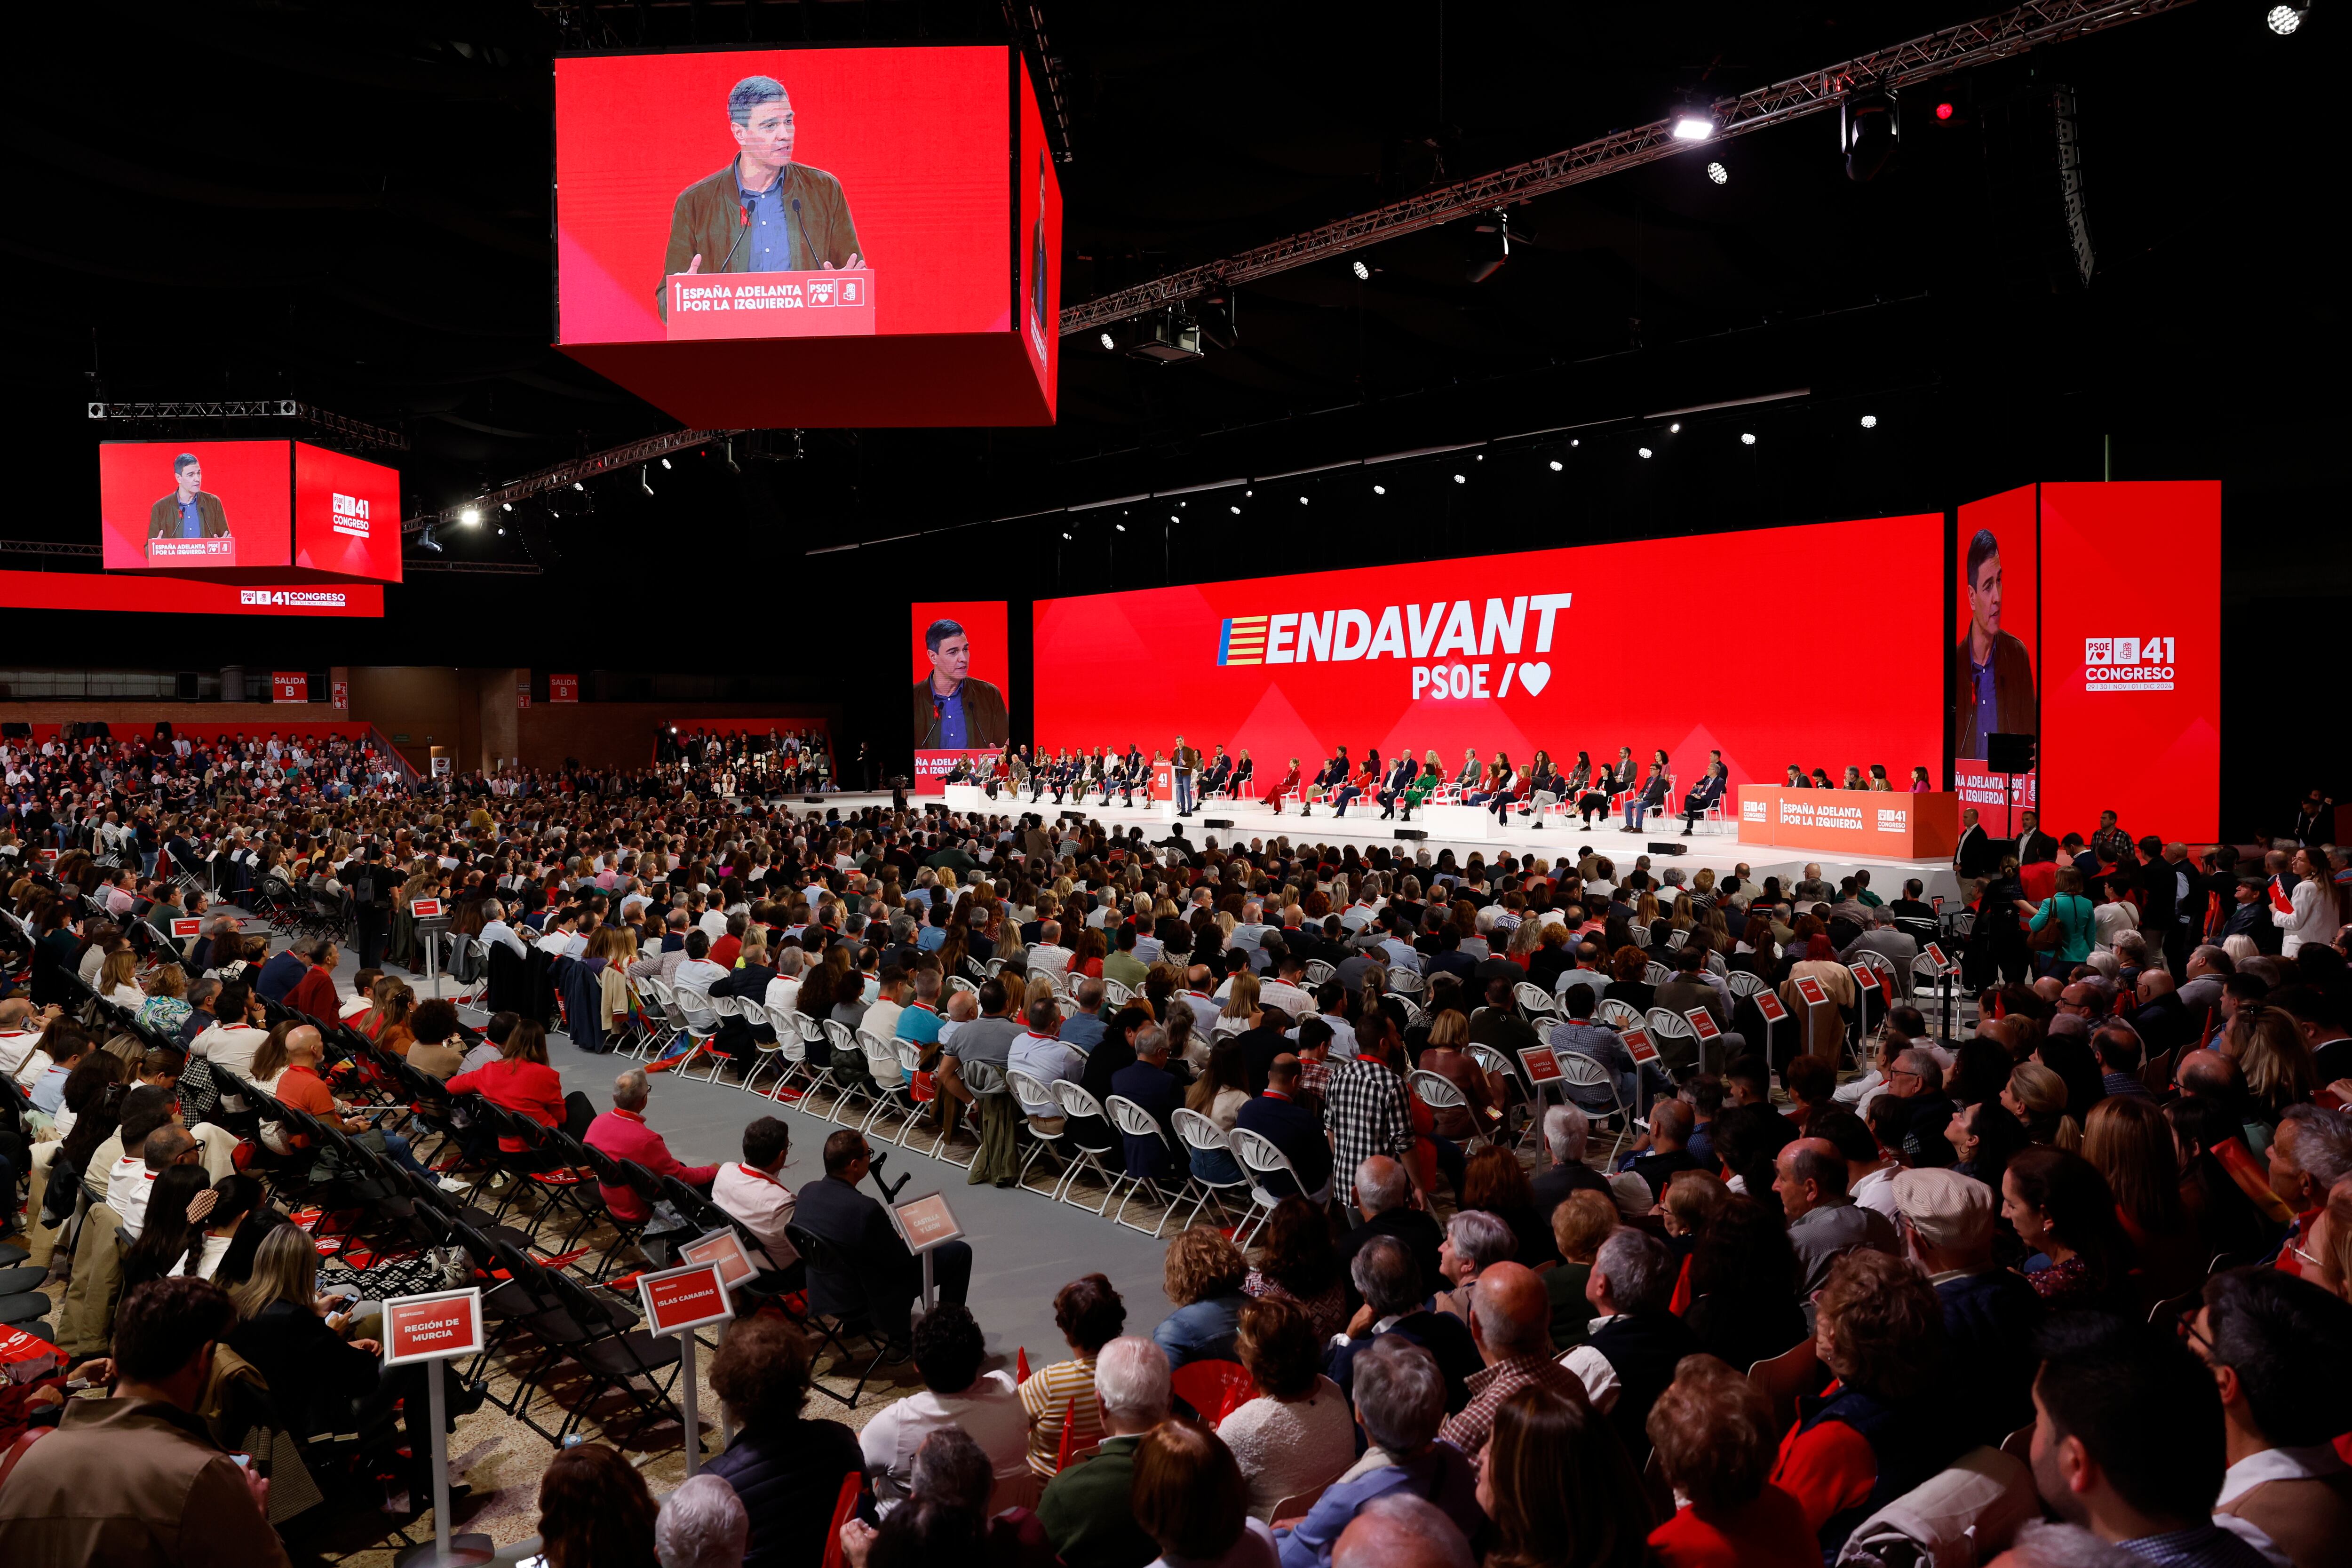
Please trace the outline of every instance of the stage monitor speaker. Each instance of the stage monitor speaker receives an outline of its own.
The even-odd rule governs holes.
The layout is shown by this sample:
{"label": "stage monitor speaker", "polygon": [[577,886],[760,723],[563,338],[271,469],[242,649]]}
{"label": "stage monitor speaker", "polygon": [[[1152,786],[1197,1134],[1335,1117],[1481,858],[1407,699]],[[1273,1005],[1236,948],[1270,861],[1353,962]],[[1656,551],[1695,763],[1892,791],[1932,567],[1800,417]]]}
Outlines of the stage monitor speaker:
{"label": "stage monitor speaker", "polygon": [[1205,829],[1232,829],[1234,826],[1234,819],[1205,818],[1202,825]]}
{"label": "stage monitor speaker", "polygon": [[157,741],[168,742],[173,739],[173,723],[169,721],[158,721],[153,724],[152,738]]}
{"label": "stage monitor speaker", "polygon": [[1401,827],[1392,830],[1394,839],[1407,841],[1422,841],[1428,837],[1427,832],[1422,829],[1405,828]]}
{"label": "stage monitor speaker", "polygon": [[1988,773],[2012,775],[2035,772],[2037,739],[2033,734],[1994,732],[1985,736],[1985,763]]}
{"label": "stage monitor speaker", "polygon": [[803,803],[811,805],[824,805],[826,797],[817,795],[809,795],[803,797]]}
{"label": "stage monitor speaker", "polygon": [[1645,846],[1646,852],[1652,855],[1661,855],[1678,856],[1686,852],[1688,847],[1677,841],[1653,842]]}
{"label": "stage monitor speaker", "polygon": [[1059,813],[1060,820],[1066,822],[1076,822],[1083,825],[1087,816],[1083,810],[1068,809]]}

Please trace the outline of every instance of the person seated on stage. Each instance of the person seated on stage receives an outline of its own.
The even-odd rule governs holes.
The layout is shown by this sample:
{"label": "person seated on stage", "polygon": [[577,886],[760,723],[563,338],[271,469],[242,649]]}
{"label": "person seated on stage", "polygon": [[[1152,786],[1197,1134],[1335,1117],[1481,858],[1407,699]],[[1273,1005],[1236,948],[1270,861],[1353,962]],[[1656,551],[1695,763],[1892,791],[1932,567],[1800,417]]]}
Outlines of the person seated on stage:
{"label": "person seated on stage", "polygon": [[1543,811],[1570,795],[1570,787],[1559,773],[1547,751],[1538,750],[1528,773],[1527,805],[1522,807],[1522,814],[1530,817],[1531,830],[1541,830]]}
{"label": "person seated on stage", "polygon": [[1348,776],[1343,776],[1334,793],[1334,818],[1344,817],[1347,806],[1359,798],[1377,794],[1382,783],[1377,748],[1369,751],[1360,771]]}
{"label": "person seated on stage", "polygon": [[1377,795],[1382,806],[1381,819],[1398,816],[1398,806],[1402,805],[1408,821],[1412,799],[1409,794],[1412,784],[1420,776],[1421,769],[1413,761],[1409,752],[1401,752],[1381,784]]}
{"label": "person seated on stage", "polygon": [[1301,773],[1299,761],[1296,756],[1289,758],[1286,771],[1263,797],[1265,803],[1271,805],[1275,815],[1281,815],[1283,799],[1299,787]]}
{"label": "person seated on stage", "polygon": [[1648,813],[1664,809],[1668,796],[1670,780],[1667,773],[1668,756],[1664,750],[1654,750],[1650,773],[1638,793],[1628,798],[1623,831],[1637,834],[1643,830],[1644,818]]}
{"label": "person seated on stage", "polygon": [[[858,1318],[871,1309],[877,1333],[901,1352],[909,1342],[909,1319],[924,1280],[923,1259],[908,1248],[881,1204],[856,1189],[871,1170],[873,1154],[862,1133],[844,1128],[828,1137],[824,1148],[824,1176],[804,1185],[796,1195],[794,1222],[800,1228],[828,1242],[855,1275],[844,1281],[812,1259],[809,1274],[809,1305],[814,1312]],[[932,1280],[938,1300],[963,1304],[967,1300],[972,1260],[971,1246],[959,1238],[929,1248]]]}
{"label": "person seated on stage", "polygon": [[1706,772],[1693,789],[1685,793],[1682,809],[1686,822],[1682,837],[1692,837],[1696,823],[1706,811],[1723,801],[1727,785],[1727,774],[1723,763],[1718,761],[1710,763]]}

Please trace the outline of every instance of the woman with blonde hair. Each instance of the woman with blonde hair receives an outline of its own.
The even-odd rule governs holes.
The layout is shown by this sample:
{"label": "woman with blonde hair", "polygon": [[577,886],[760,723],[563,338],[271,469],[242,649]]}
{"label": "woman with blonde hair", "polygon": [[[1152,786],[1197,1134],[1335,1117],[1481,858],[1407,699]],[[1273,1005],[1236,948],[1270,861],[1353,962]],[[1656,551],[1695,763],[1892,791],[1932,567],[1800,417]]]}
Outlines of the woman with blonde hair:
{"label": "woman with blonde hair", "polygon": [[1260,984],[1255,975],[1245,971],[1231,976],[1227,998],[1213,1031],[1217,1035],[1235,1034],[1257,1027],[1260,1020]]}
{"label": "woman with blonde hair", "polygon": [[2190,1289],[2202,1279],[2210,1257],[2187,1214],[2180,1190],[2180,1168],[2171,1127],[2151,1096],[2118,1095],[2103,1099],[2090,1109],[2084,1129],[2082,1155],[2105,1176],[2115,1196],[2117,1217],[2133,1246],[2138,1266],[2136,1277],[2144,1298],[2150,1302]]}
{"label": "woman with blonde hair", "polygon": [[2242,1005],[2215,1046],[2221,1054],[2236,1060],[2251,1103],[2261,1119],[2273,1125],[2289,1106],[2310,1100],[2318,1089],[2312,1051],[2305,1043],[2293,1017],[2281,1008],[2265,1005]]}
{"label": "woman with blonde hair", "polygon": [[100,996],[133,1008],[141,1007],[147,1001],[147,994],[137,983],[138,957],[127,945],[107,955],[102,963],[96,989]]}
{"label": "woman with blonde hair", "polygon": [[188,981],[184,969],[178,963],[167,963],[151,976],[138,1015],[142,1024],[167,1035],[174,1035],[193,1011],[186,998]]}
{"label": "woman with blonde hair", "polygon": [[2031,1142],[2073,1152],[2081,1150],[2083,1139],[2082,1128],[2067,1111],[2068,1089],[2065,1081],[2054,1071],[2037,1061],[2025,1061],[2014,1068],[2000,1097],[2001,1105],[2024,1126]]}

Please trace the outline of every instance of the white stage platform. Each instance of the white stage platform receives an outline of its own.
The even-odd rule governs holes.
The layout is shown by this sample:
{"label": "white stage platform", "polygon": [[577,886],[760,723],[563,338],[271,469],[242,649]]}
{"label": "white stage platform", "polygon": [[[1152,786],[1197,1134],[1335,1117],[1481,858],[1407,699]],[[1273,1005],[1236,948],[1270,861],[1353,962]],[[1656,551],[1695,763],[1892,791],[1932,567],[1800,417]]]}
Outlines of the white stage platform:
{"label": "white stage platform", "polygon": [[[1730,825],[1717,823],[1684,840],[1679,816],[1670,816],[1638,836],[1623,833],[1616,821],[1590,830],[1555,817],[1538,831],[1516,816],[1507,828],[1498,828],[1492,815],[1461,807],[1418,810],[1410,823],[1381,819],[1378,805],[1335,818],[1321,805],[1304,819],[1293,809],[1277,816],[1262,803],[1212,802],[1182,824],[1170,824],[1155,806],[1055,805],[1050,794],[1033,805],[1025,796],[982,803],[982,814],[1013,816],[1033,812],[1050,821],[1073,809],[1118,830],[1139,826],[1153,842],[1181,826],[1189,843],[1202,848],[1212,837],[1223,846],[1287,837],[1293,843],[1354,844],[1360,851],[1379,845],[1405,855],[1452,848],[1458,864],[1476,851],[1491,865],[1501,854],[1571,861],[1584,847],[1611,859],[1622,876],[1653,842],[1683,845],[1682,855],[1652,855],[1652,870],[1714,868],[1719,878],[1744,862],[1756,879],[1778,875],[1787,886],[1802,877],[1804,865],[1817,862],[1832,884],[1858,869],[1870,871],[1872,890],[1892,901],[1907,878],[1921,878],[1928,898],[1958,899],[1961,890],[1948,860],[1838,859],[1819,852],[1739,844]],[[889,801],[887,795],[845,794],[826,797],[825,805],[846,813]],[[1400,827],[1428,833],[1425,840],[1399,840]],[[909,797],[910,807],[940,803],[937,797]],[[784,802],[796,811],[815,810],[795,796]],[[1231,828],[1210,827],[1211,820],[1233,822]],[[1464,827],[1486,835],[1472,837]]]}

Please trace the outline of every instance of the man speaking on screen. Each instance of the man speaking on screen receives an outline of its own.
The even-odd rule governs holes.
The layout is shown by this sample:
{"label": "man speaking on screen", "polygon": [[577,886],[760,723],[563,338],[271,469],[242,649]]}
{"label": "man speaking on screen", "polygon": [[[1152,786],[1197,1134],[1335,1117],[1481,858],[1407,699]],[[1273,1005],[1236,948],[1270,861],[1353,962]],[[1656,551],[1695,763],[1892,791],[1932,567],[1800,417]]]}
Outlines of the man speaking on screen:
{"label": "man speaking on screen", "polygon": [[1957,671],[1960,683],[1954,706],[1956,758],[1982,759],[1986,753],[1986,736],[1995,733],[2038,733],[2038,710],[2031,657],[2020,639],[2001,629],[2003,586],[1999,541],[1992,532],[1979,529],[1971,539],[1965,560],[1967,601],[1971,622],[1958,652]]}
{"label": "man speaking on screen", "polygon": [[960,622],[943,618],[931,622],[924,637],[931,674],[913,688],[913,733],[917,750],[954,750],[1003,746],[1010,736],[1005,698],[992,684],[969,676],[972,652],[969,637]]}
{"label": "man speaking on screen", "polygon": [[[727,96],[727,112],[738,153],[726,167],[684,189],[676,200],[662,275],[711,272],[761,272],[857,268],[866,265],[842,186],[835,175],[793,160],[797,127],[785,87],[771,77],[752,75],[736,83]],[[657,303],[666,319],[667,286],[657,284]]]}
{"label": "man speaking on screen", "polygon": [[174,489],[151,506],[149,539],[189,540],[223,537],[229,531],[223,505],[217,497],[202,489],[203,475],[200,460],[194,454],[183,452],[173,459]]}

